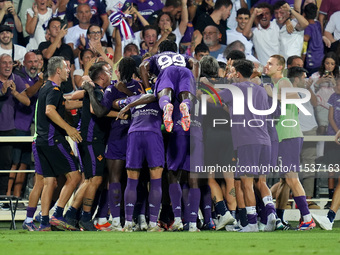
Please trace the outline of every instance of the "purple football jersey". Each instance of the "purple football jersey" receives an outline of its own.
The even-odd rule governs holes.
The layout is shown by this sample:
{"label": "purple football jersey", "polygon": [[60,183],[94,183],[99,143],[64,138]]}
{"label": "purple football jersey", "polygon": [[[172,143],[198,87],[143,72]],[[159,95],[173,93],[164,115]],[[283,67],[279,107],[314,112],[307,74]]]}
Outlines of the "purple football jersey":
{"label": "purple football jersey", "polygon": [[148,59],[147,60],[150,64],[150,72],[158,76],[160,76],[163,70],[168,67],[171,66],[188,67],[189,69],[189,61],[190,57],[186,55],[182,55],[177,53],[166,51],[159,54],[155,55]]}
{"label": "purple football jersey", "polygon": [[[21,130],[27,131],[30,130],[31,122],[32,124],[35,108],[36,103],[38,96],[38,94],[36,94],[30,98],[31,103],[30,106],[26,106],[18,102],[17,103],[15,107],[16,107],[15,118],[15,128]],[[22,74],[21,78],[24,83],[25,84],[29,84],[27,85],[32,86],[39,80],[38,75],[34,78],[29,77],[29,76],[24,68],[21,69]]]}
{"label": "purple football jersey", "polygon": [[[111,128],[109,138],[109,140],[114,140],[121,139],[122,137],[127,135],[127,132],[129,128],[131,120],[113,120],[111,123]],[[107,109],[111,109],[112,107],[112,103],[117,99],[121,98],[125,98],[128,96],[127,95],[119,91],[114,87],[115,83],[113,83],[107,87],[105,91],[104,96],[101,102],[101,104],[107,108]],[[127,88],[135,95],[141,93],[137,90],[141,88],[139,82],[135,80],[132,80],[132,81],[126,84]]]}
{"label": "purple football jersey", "polygon": [[137,7],[138,12],[146,19],[148,19],[150,15],[151,15],[156,11],[162,9],[164,5],[160,0],[146,1],[131,0],[127,0],[125,3],[126,8],[128,5],[128,3],[132,4]]}
{"label": "purple football jersey", "polygon": [[[15,105],[17,101],[17,99],[11,94],[11,90],[9,87],[4,94],[4,95],[0,97],[1,98],[0,103],[0,131],[5,131],[14,129],[15,127],[14,118],[15,120]],[[20,94],[24,89],[25,91],[25,85],[21,78],[17,75],[15,74],[11,74],[11,76],[7,79],[15,81],[16,89]],[[0,89],[2,89],[4,83],[0,81]]]}
{"label": "purple football jersey", "polygon": [[240,115],[235,115],[233,107],[234,100],[239,102],[239,98],[234,99],[232,94],[229,89],[225,89],[221,92],[219,94],[226,104],[228,105],[231,118],[230,121],[233,141],[234,149],[236,149],[241,146],[252,144],[256,144],[271,145],[270,139],[267,128],[266,116],[256,115],[251,112],[248,107],[247,101],[248,95],[248,88],[252,88],[252,100],[254,108],[258,110],[265,110],[269,109],[268,96],[265,89],[253,83],[249,82],[243,82],[231,84],[237,87],[243,92],[244,98],[244,114]]}
{"label": "purple football jersey", "polygon": [[[152,102],[152,103],[140,105],[131,108],[131,116],[132,120],[131,125],[129,129],[129,134],[133,132],[142,131],[148,131],[158,133],[161,137],[162,112],[159,107],[158,102]],[[133,96],[126,99],[126,104],[133,102],[141,97],[143,95],[136,95],[138,96]]]}

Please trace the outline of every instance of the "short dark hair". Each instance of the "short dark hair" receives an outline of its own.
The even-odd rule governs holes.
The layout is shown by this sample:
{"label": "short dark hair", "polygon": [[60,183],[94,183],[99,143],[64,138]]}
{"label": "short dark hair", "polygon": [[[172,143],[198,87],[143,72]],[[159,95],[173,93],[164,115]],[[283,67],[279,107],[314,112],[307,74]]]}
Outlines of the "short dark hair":
{"label": "short dark hair", "polygon": [[169,51],[174,52],[176,53],[177,51],[177,45],[174,41],[170,40],[164,40],[164,41],[160,43],[159,48],[159,52]]}
{"label": "short dark hair", "polygon": [[238,50],[234,50],[230,52],[226,57],[227,60],[232,59],[230,60],[246,59],[246,57],[244,53],[244,52]]}
{"label": "short dark hair", "polygon": [[108,63],[104,61],[100,61],[96,63],[95,63],[90,67],[89,71],[89,75],[91,79],[91,80],[95,82],[98,78],[101,73],[102,72],[104,71],[103,66],[108,65]]}
{"label": "short dark hair", "polygon": [[54,21],[58,21],[61,25],[62,24],[62,20],[58,17],[53,17],[55,18],[51,18],[48,23],[47,28],[48,30],[50,28],[50,24]]}
{"label": "short dark hair", "polygon": [[235,60],[233,64],[233,66],[237,72],[241,73],[241,75],[245,78],[250,78],[253,73],[254,66],[253,62],[250,61],[245,59],[241,59],[239,60]]}
{"label": "short dark hair", "polygon": [[301,60],[303,59],[299,56],[297,55],[293,55],[289,57],[288,56],[286,63],[287,61],[287,66],[292,65],[293,61],[296,59],[301,59]]}
{"label": "short dark hair", "polygon": [[37,55],[43,55],[41,51],[37,49],[35,50],[30,50]]}
{"label": "short dark hair", "polygon": [[195,54],[197,54],[201,52],[208,52],[210,53],[209,47],[205,44],[203,43],[201,43],[197,45],[195,49]]}
{"label": "short dark hair", "polygon": [[277,1],[273,6],[273,9],[274,11],[280,9],[283,5],[287,3],[286,1],[280,0],[281,1]]}
{"label": "short dark hair", "polygon": [[273,10],[273,6],[265,2],[264,2],[259,4],[255,7],[258,8],[267,8],[271,11],[270,12],[272,16],[274,11]]}
{"label": "short dark hair", "polygon": [[305,17],[307,19],[315,19],[317,15],[318,10],[317,6],[313,3],[310,3],[306,5],[304,9]]}
{"label": "short dark hair", "polygon": [[219,10],[221,7],[226,6],[224,7],[229,7],[230,5],[232,6],[233,4],[231,0],[217,0],[215,3],[214,10]]}
{"label": "short dark hair", "polygon": [[287,74],[287,79],[288,77],[293,84],[295,78],[301,77],[304,73],[307,73],[307,70],[301,67],[291,67],[290,69],[289,67]]}
{"label": "short dark hair", "polygon": [[124,55],[131,47],[137,48],[136,49],[139,54],[139,49],[137,45],[133,43],[131,43],[127,44],[124,48],[124,53],[123,51]]}
{"label": "short dark hair", "polygon": [[249,15],[250,17],[250,11],[246,8],[241,8],[237,10],[237,12],[236,17],[240,15]]}

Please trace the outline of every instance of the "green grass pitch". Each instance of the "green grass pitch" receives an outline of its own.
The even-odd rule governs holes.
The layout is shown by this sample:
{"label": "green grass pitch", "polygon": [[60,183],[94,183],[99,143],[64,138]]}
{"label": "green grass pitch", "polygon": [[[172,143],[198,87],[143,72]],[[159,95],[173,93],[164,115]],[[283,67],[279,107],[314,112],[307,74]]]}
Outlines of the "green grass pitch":
{"label": "green grass pitch", "polygon": [[[214,232],[208,231],[202,231],[199,233],[177,232],[150,233],[142,232],[125,233],[109,232],[29,232],[22,230],[9,230],[1,225],[0,232],[0,250],[2,255],[57,254],[79,254],[83,255],[92,254],[172,254],[180,255],[185,254],[283,254],[339,254],[340,248],[340,228],[336,227],[331,231],[323,231],[318,227],[312,230],[303,232],[297,231],[277,231],[269,233],[234,233],[223,231]],[[21,227],[18,221],[17,227]]]}

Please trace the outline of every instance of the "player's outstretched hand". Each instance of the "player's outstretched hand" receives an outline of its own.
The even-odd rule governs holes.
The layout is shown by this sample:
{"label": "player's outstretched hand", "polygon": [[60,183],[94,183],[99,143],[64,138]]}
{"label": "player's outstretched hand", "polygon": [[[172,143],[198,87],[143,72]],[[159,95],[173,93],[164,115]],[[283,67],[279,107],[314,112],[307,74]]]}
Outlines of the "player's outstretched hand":
{"label": "player's outstretched hand", "polygon": [[116,120],[121,119],[126,119],[127,117],[126,111],[127,112],[128,112],[130,108],[128,105],[126,106],[120,110],[117,116]]}
{"label": "player's outstretched hand", "polygon": [[80,134],[80,130],[79,132],[76,128],[70,126],[66,131],[69,137],[74,141],[78,143],[82,142],[82,138]]}

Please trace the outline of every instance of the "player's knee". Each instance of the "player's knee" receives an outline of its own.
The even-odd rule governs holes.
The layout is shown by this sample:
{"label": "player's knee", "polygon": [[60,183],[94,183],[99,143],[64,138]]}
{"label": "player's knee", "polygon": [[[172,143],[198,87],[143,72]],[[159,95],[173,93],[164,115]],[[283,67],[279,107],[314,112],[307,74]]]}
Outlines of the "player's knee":
{"label": "player's knee", "polygon": [[91,178],[91,185],[96,186],[97,188],[101,185],[102,181],[102,177],[100,176],[93,176],[95,177]]}

